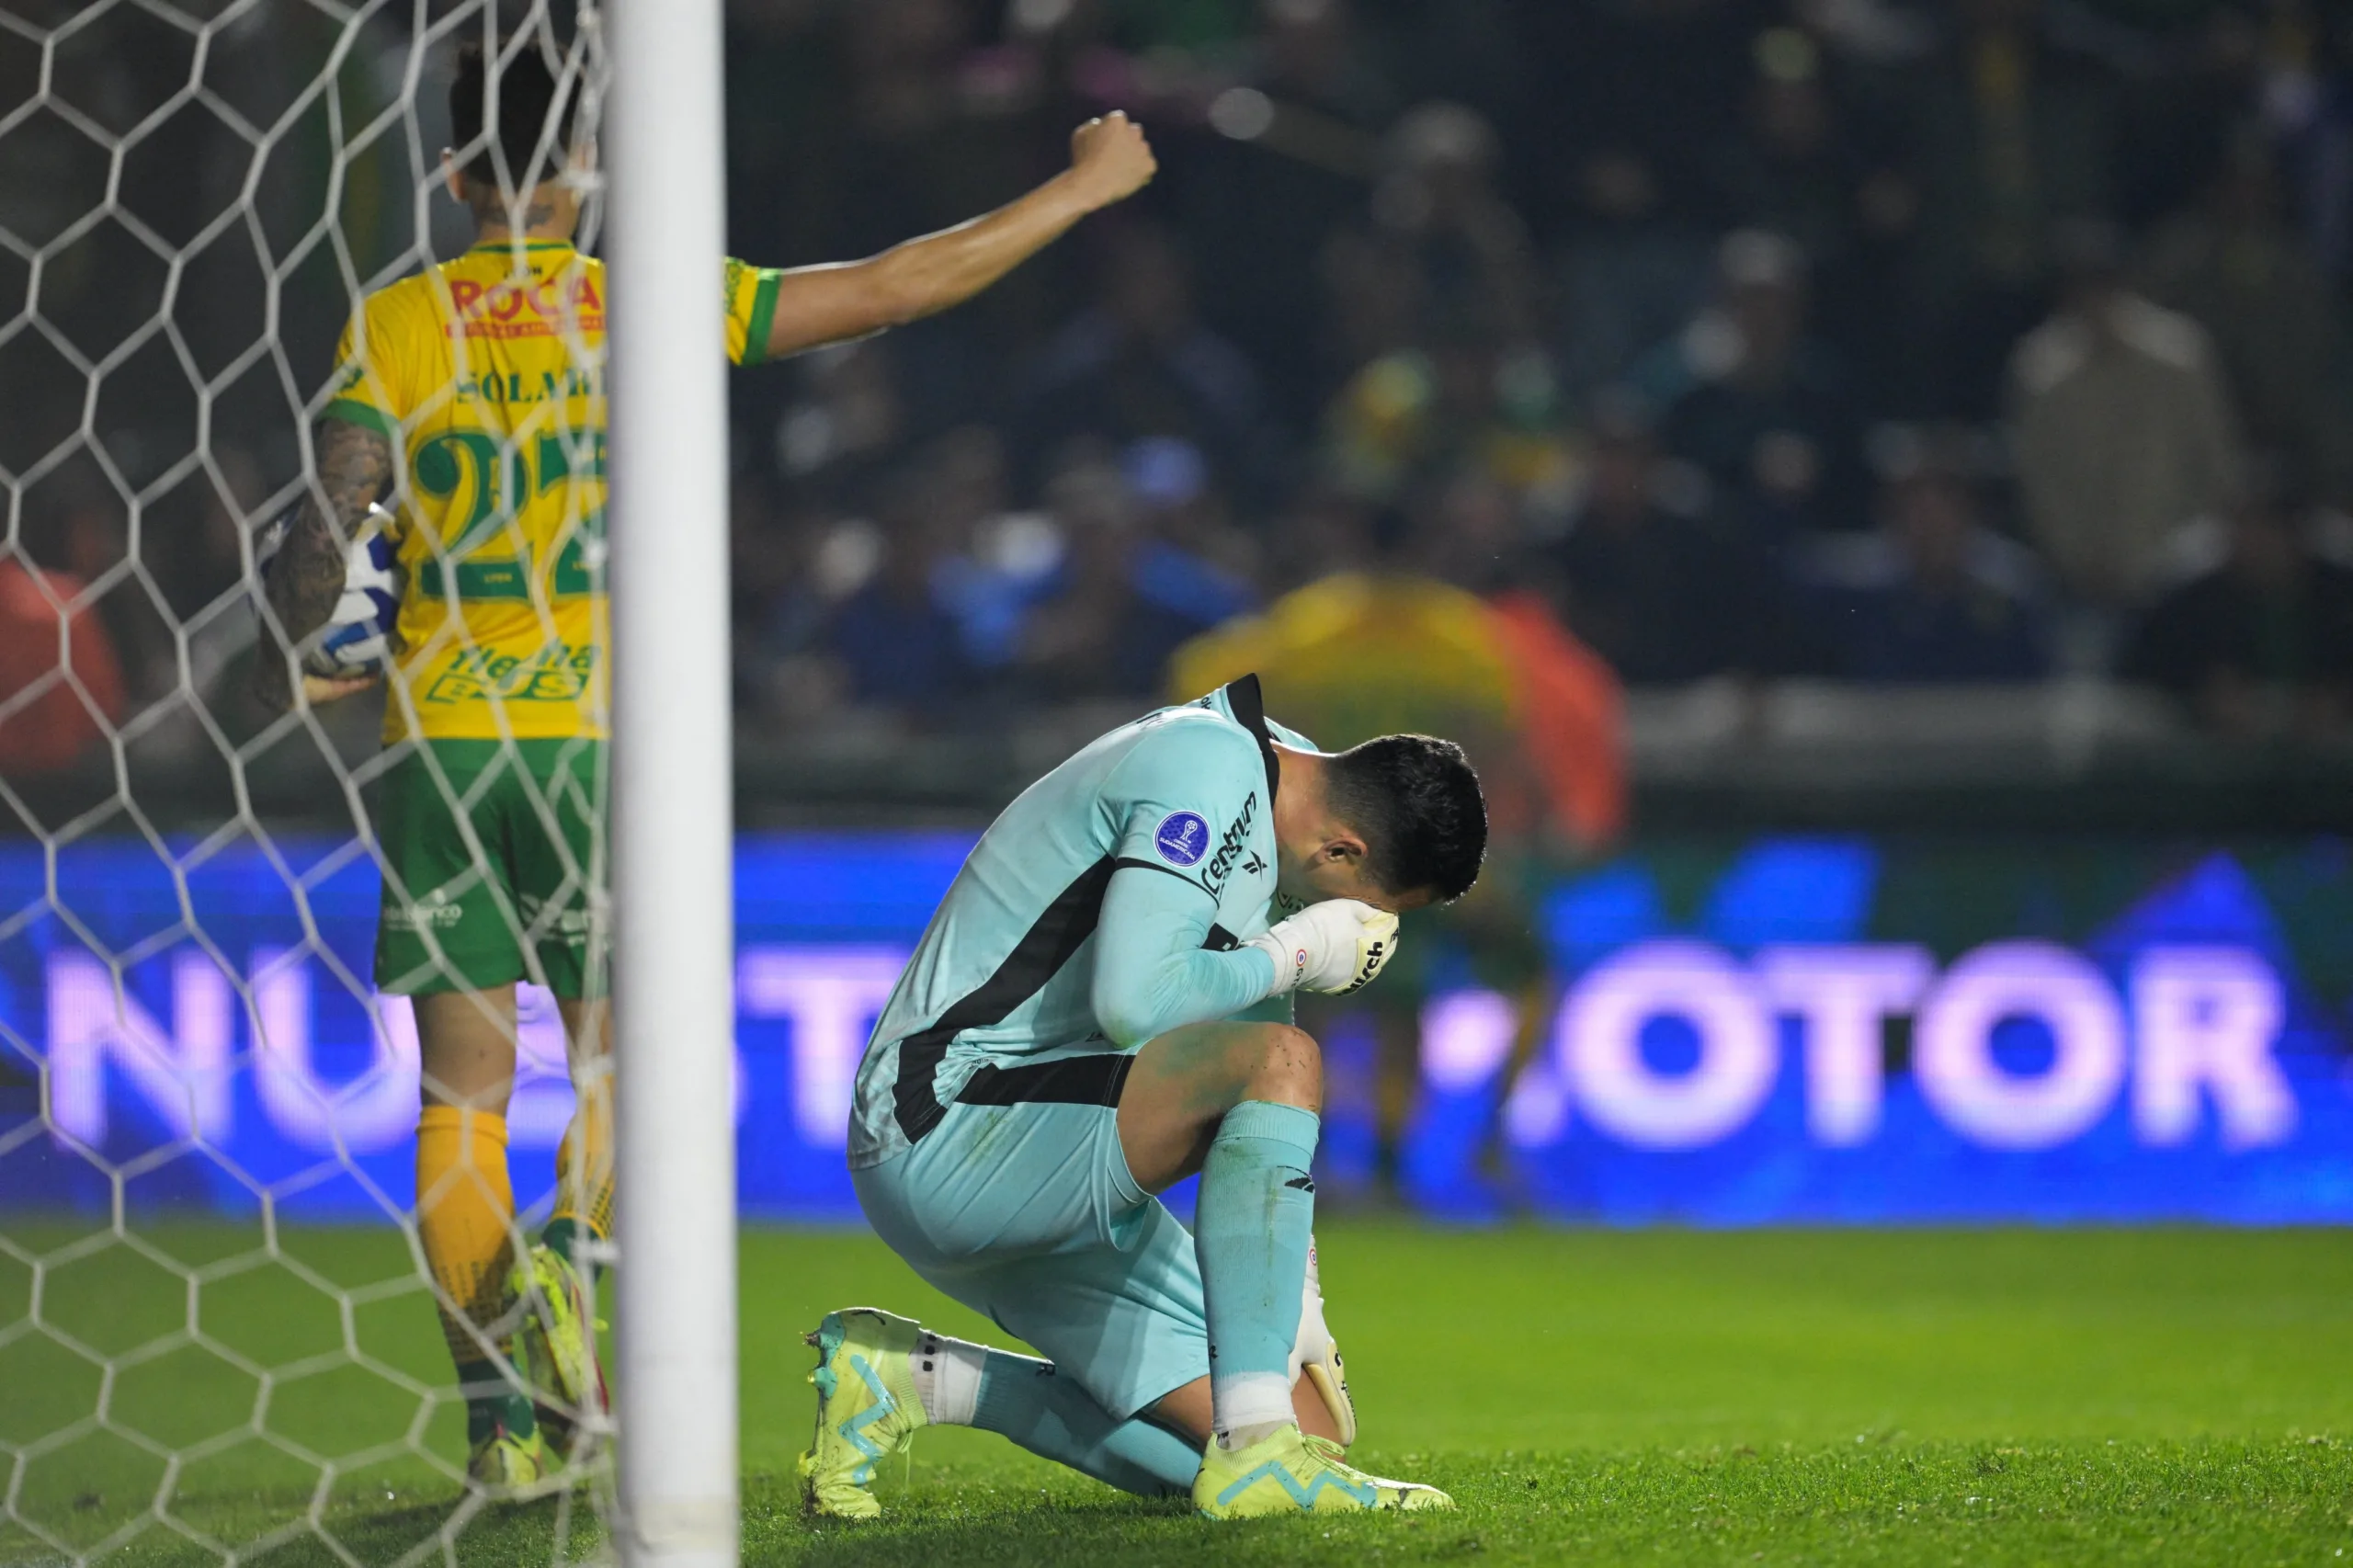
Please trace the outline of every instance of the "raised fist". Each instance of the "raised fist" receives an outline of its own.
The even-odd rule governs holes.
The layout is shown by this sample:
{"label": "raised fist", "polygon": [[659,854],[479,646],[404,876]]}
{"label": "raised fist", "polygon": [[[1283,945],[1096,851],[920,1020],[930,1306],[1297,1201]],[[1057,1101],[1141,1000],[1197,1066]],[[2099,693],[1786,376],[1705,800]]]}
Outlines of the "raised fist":
{"label": "raised fist", "polygon": [[1120,201],[1146,185],[1156,172],[1156,161],[1142,130],[1120,110],[1086,122],[1073,131],[1071,165],[1086,190],[1093,207],[1098,208]]}

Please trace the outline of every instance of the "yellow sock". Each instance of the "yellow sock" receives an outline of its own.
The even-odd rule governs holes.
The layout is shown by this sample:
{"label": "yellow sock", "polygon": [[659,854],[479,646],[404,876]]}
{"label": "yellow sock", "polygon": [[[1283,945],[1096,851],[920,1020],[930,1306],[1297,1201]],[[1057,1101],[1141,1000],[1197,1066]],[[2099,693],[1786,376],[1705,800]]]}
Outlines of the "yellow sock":
{"label": "yellow sock", "polygon": [[421,1111],[417,1141],[417,1215],[421,1240],[431,1272],[447,1298],[439,1309],[452,1358],[462,1368],[490,1359],[474,1332],[494,1323],[505,1310],[505,1282],[513,1259],[513,1199],[506,1156],[507,1129],[503,1115],[432,1104]]}

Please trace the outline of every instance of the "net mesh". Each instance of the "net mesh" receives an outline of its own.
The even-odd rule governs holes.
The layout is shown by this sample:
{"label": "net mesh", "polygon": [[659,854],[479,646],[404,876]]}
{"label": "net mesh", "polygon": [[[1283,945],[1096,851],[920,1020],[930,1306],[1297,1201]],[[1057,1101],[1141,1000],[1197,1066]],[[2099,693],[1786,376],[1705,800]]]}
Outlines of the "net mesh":
{"label": "net mesh", "polygon": [[[275,654],[256,569],[264,522],[319,491],[313,437],[336,338],[366,293],[465,247],[470,221],[441,191],[450,63],[459,40],[539,50],[579,92],[590,132],[605,74],[593,10],[470,1],[343,6],[321,0],[13,0],[0,8],[0,478],[8,508],[0,578],[0,1561],[526,1561],[602,1556],[610,1479],[601,1414],[581,1410],[578,1456],[517,1508],[467,1478],[466,1413],[435,1309],[460,1309],[428,1271],[415,1204],[420,1057],[411,1006],[371,986],[379,884],[394,870],[370,819],[392,753],[376,742],[383,692],[273,715],[251,697],[253,660]],[[506,1119],[520,1246],[553,1199],[557,1142],[575,1111],[563,1024],[549,994],[525,984],[510,1038],[519,1055]],[[475,1338],[503,1376],[522,1377],[506,1352],[517,1309]],[[517,428],[500,449],[500,469],[550,431]],[[507,902],[499,914],[526,942],[539,913]],[[598,520],[580,486],[566,522],[587,536]],[[563,803],[533,789],[528,808],[551,821]],[[573,358],[593,366],[601,350],[572,335]],[[572,863],[566,873],[594,888],[602,868]]]}

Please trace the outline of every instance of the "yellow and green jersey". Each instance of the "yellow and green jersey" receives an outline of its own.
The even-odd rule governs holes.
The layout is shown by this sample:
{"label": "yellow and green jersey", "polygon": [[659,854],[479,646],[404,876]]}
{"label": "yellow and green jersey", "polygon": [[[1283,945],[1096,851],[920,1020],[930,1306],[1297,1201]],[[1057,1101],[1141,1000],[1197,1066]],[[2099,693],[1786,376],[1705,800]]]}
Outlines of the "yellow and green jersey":
{"label": "yellow and green jersey", "polygon": [[1518,683],[1509,652],[1498,636],[1492,608],[1477,597],[1444,583],[1411,576],[1343,573],[1320,580],[1286,595],[1261,614],[1233,621],[1191,640],[1171,656],[1169,690],[1210,689],[1255,671],[1262,681],[1267,701],[1309,728],[1325,744],[1341,749],[1384,733],[1422,733],[1454,737],[1510,732],[1521,712]]}
{"label": "yellow and green jersey", "polygon": [[[397,623],[401,649],[387,705],[385,740],[602,737],[607,715],[603,527],[607,491],[606,280],[603,264],[562,242],[494,243],[369,295],[341,345],[327,416],[380,430],[406,460],[406,480],[395,510],[398,552],[406,577]],[[732,361],[756,364],[766,353],[779,274],[729,259],[723,271],[726,344]]]}

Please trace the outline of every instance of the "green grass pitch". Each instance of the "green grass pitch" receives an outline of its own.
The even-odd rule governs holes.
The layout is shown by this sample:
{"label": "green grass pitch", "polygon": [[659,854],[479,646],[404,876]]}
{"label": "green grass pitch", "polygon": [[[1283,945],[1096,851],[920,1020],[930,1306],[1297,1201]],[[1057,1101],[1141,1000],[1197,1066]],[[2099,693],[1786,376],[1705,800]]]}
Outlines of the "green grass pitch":
{"label": "green grass pitch", "polygon": [[[2353,1246],[2326,1231],[1455,1232],[1336,1221],[1320,1231],[1329,1304],[1363,1415],[1362,1463],[1449,1486],[1462,1505],[1452,1516],[1210,1524],[1071,1476],[985,1434],[926,1431],[884,1477],[881,1524],[812,1527],[799,1519],[790,1474],[812,1413],[800,1335],[825,1307],[872,1301],[981,1338],[993,1331],[921,1286],[873,1240],[846,1232],[749,1231],[743,1245],[745,1558],[756,1564],[1547,1563],[2337,1563],[2353,1546]],[[43,1273],[40,1315],[114,1363],[111,1373],[24,1326],[32,1271],[0,1256],[0,1484],[20,1513],[110,1564],[219,1562],[203,1541],[268,1545],[267,1564],[421,1560],[505,1565],[595,1557],[602,1542],[588,1510],[553,1501],[478,1513],[440,1550],[459,1489],[404,1447],[410,1437],[455,1463],[458,1413],[412,1391],[447,1375],[425,1297],[393,1279],[406,1265],[397,1236],[355,1229],[287,1233],[283,1263],[239,1261],[257,1234],[218,1225],[147,1223],[137,1233],[199,1271],[199,1287],[117,1244]],[[0,1221],[13,1244],[54,1256],[87,1227]],[[0,1522],[0,1564],[59,1561],[35,1536]],[[78,1427],[104,1399],[111,1429]],[[153,1508],[168,1478],[170,1523]]]}

